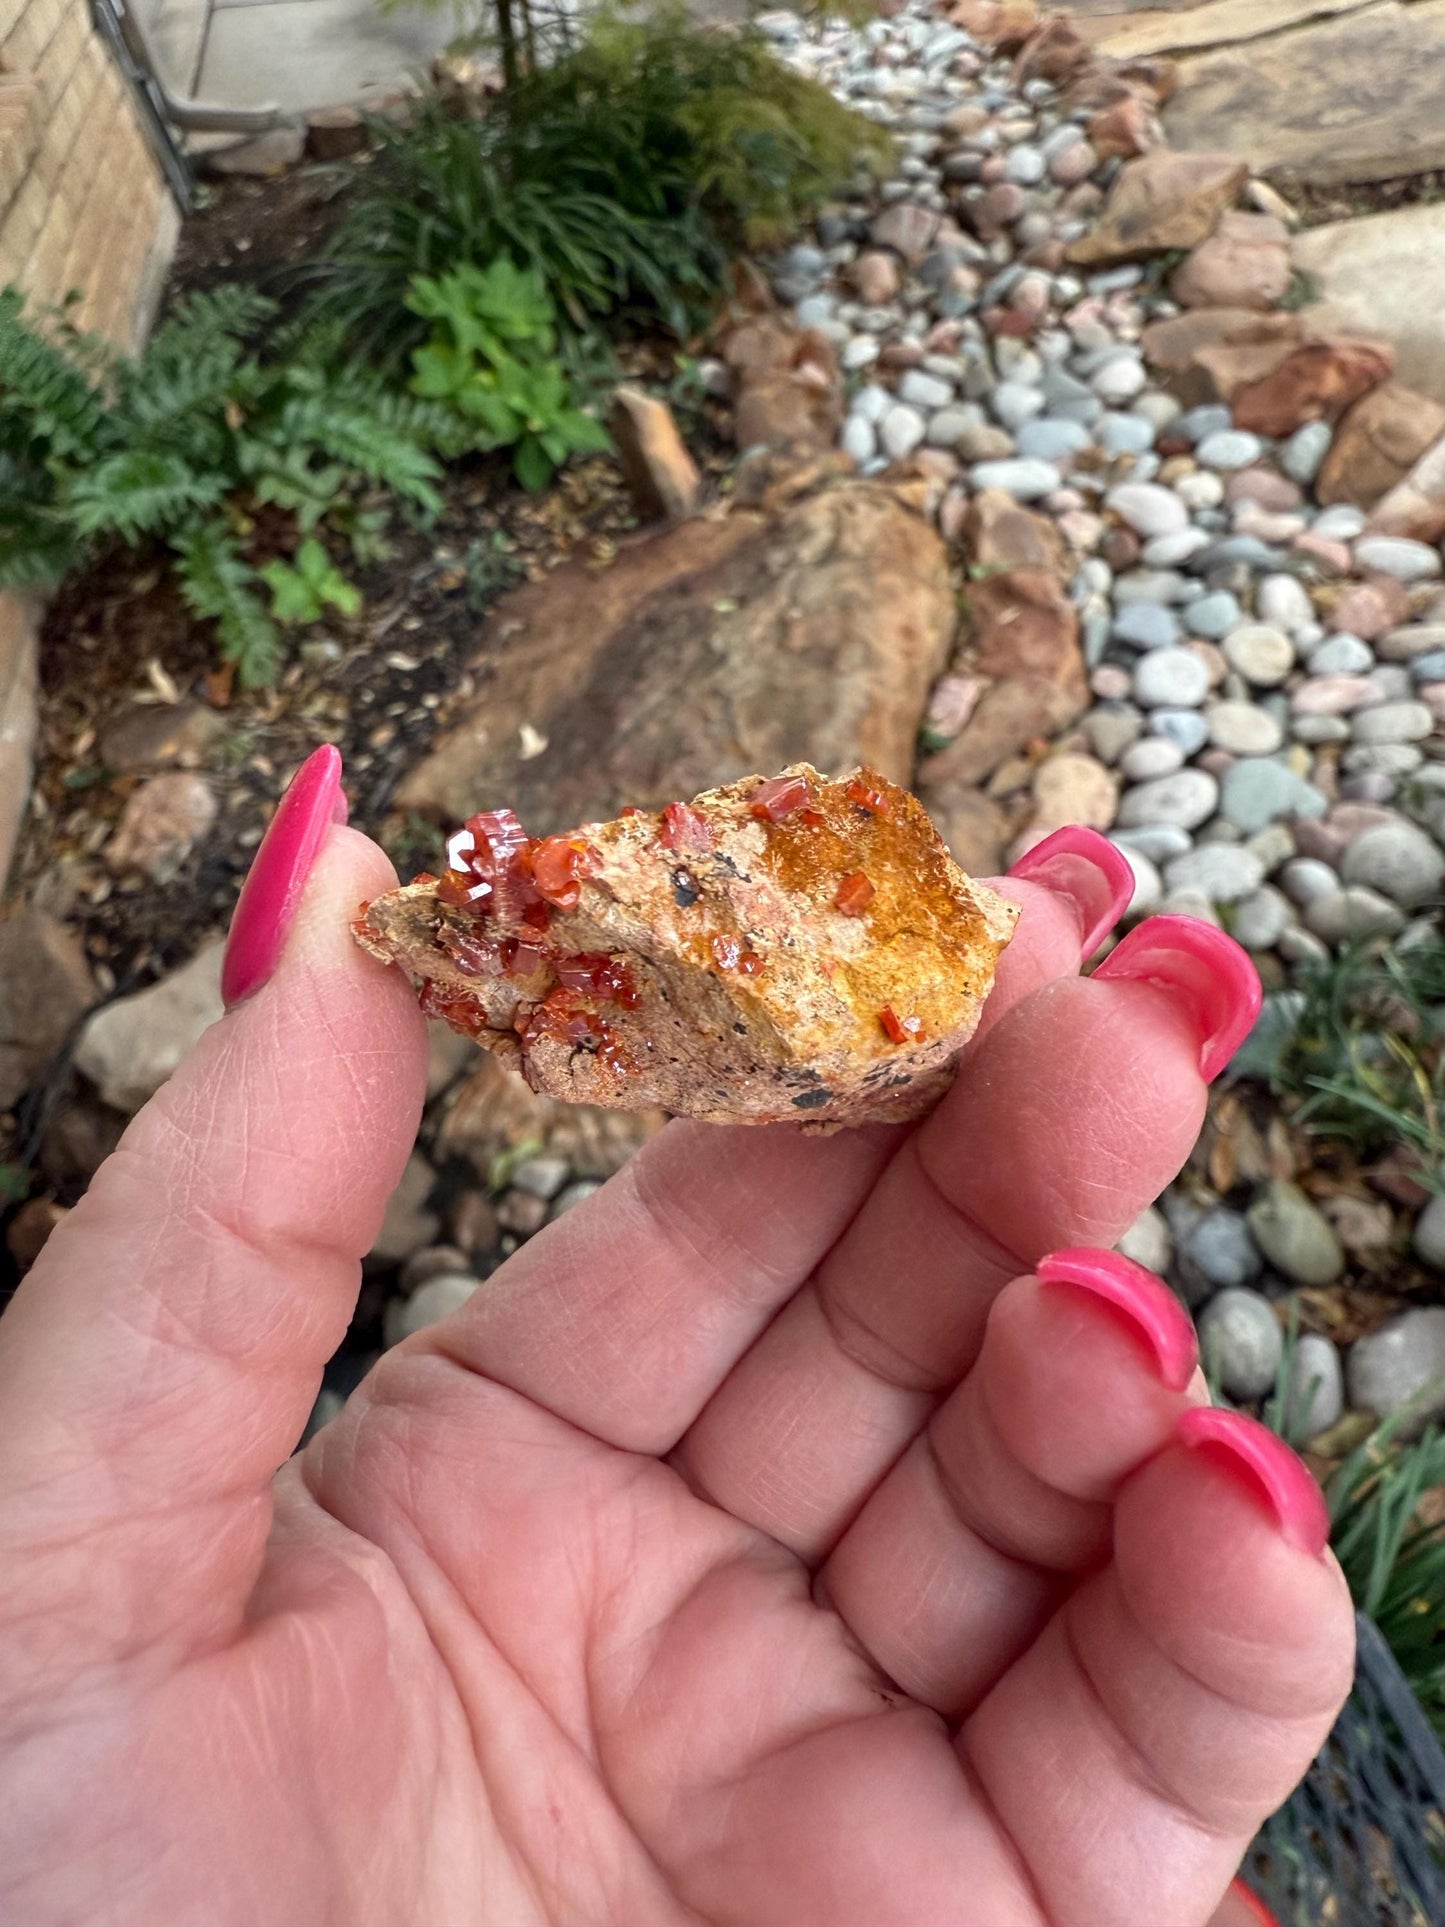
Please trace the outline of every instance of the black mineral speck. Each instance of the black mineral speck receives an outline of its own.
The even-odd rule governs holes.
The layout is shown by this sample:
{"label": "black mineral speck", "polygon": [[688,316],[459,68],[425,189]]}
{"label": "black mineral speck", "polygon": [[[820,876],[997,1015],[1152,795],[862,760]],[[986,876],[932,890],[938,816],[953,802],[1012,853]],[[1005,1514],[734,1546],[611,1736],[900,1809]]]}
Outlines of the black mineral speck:
{"label": "black mineral speck", "polygon": [[680,867],[672,873],[674,900],[679,907],[691,907],[699,900],[701,893],[698,883],[691,873],[685,868]]}
{"label": "black mineral speck", "polygon": [[832,1094],[825,1086],[798,1093],[792,1100],[794,1108],[815,1109],[824,1106],[831,1101]]}

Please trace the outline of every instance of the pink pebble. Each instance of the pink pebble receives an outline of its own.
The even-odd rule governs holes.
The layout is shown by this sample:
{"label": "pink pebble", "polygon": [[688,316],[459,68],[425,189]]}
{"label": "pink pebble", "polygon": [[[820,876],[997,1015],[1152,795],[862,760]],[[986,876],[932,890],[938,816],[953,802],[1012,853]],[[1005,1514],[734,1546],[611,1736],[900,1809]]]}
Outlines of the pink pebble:
{"label": "pink pebble", "polygon": [[1337,805],[1330,813],[1328,822],[1351,842],[1365,830],[1385,824],[1399,823],[1401,819],[1396,812],[1365,801],[1347,801]]}
{"label": "pink pebble", "polygon": [[1429,708],[1438,722],[1445,723],[1445,682],[1421,685],[1417,691],[1418,699]]}
{"label": "pink pebble", "polygon": [[944,497],[939,507],[938,516],[939,531],[946,543],[952,544],[960,538],[967,515],[968,497],[962,490],[950,490]]}
{"label": "pink pebble", "polygon": [[1296,484],[1274,470],[1257,466],[1238,471],[1229,477],[1225,491],[1226,502],[1231,506],[1248,501],[1269,512],[1285,513],[1300,507],[1303,493]]}
{"label": "pink pebble", "polygon": [[1291,709],[1294,714],[1302,716],[1341,716],[1362,708],[1373,707],[1384,700],[1382,693],[1364,677],[1341,674],[1312,678],[1303,683],[1291,694]]}
{"label": "pink pebble", "polygon": [[1132,689],[1132,680],[1127,670],[1116,664],[1101,664],[1093,670],[1089,684],[1094,694],[1104,700],[1123,700],[1129,696]]}
{"label": "pink pebble", "polygon": [[1267,543],[1280,544],[1289,543],[1306,530],[1306,524],[1301,516],[1267,511],[1251,500],[1246,500],[1236,504],[1232,512],[1232,527],[1236,533],[1254,536]]}
{"label": "pink pebble", "polygon": [[925,339],[925,349],[930,353],[948,354],[957,346],[962,334],[962,322],[956,319],[939,321],[931,329]]}
{"label": "pink pebble", "polygon": [[1344,593],[1328,620],[1327,627],[1334,631],[1354,634],[1367,642],[1407,621],[1411,611],[1410,594],[1401,583],[1391,578],[1378,577],[1373,580],[1354,584]]}
{"label": "pink pebble", "polygon": [[1197,638],[1187,638],[1184,645],[1204,663],[1209,676],[1211,688],[1218,688],[1223,682],[1228,672],[1229,665],[1223,651],[1213,642]]}
{"label": "pink pebble", "polygon": [[1085,509],[1064,512],[1058,519],[1058,528],[1066,541],[1077,553],[1087,553],[1096,548],[1104,533],[1105,525],[1102,518]]}
{"label": "pink pebble", "polygon": [[1350,840],[1328,821],[1300,817],[1292,820],[1291,827],[1299,854],[1319,859],[1337,870]]}
{"label": "pink pebble", "polygon": [[1292,545],[1294,549],[1315,559],[1332,575],[1344,575],[1349,571],[1352,561],[1351,551],[1346,544],[1316,535],[1313,531],[1307,530],[1294,538]]}

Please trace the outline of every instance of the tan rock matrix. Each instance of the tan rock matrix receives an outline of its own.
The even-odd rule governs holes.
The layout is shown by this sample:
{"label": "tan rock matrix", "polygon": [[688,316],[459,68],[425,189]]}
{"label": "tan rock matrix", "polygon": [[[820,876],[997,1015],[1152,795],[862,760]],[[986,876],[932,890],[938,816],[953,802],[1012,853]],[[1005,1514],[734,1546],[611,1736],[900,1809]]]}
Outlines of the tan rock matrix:
{"label": "tan rock matrix", "polygon": [[422,988],[422,1007],[519,1067],[534,1089],[554,1097],[630,1110],[656,1108],[718,1122],[798,1121],[825,1128],[917,1116],[937,1099],[975,1025],[1018,912],[957,868],[917,799],[867,768],[834,782],[802,763],[773,778],[750,777],[657,812],[640,811],[533,842],[507,810],[472,818],[448,845],[449,870],[373,900],[353,928],[371,955],[400,963]]}

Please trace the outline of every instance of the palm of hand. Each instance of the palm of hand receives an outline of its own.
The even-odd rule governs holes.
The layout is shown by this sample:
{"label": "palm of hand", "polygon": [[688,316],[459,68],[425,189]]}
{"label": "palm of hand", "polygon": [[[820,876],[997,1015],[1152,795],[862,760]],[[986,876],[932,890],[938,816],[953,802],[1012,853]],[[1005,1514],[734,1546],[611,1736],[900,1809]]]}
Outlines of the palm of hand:
{"label": "palm of hand", "polygon": [[[354,901],[371,858],[339,837],[277,985],[220,1029],[133,1134],[7,1318],[0,1526],[0,1789],[13,1837],[0,1890],[16,1920],[479,1922],[1013,1923],[1202,1923],[1256,1823],[1301,1772],[1348,1682],[1348,1610],[1337,1571],[1284,1536],[1259,1499],[1174,1432],[1198,1392],[1156,1357],[1096,1296],[1022,1274],[1047,1249],[1112,1239],[1179,1164],[1199,1123],[1198,1036],[1162,989],[1075,981],[1080,921],[1067,899],[1036,888],[969,1075],[922,1131],[828,1139],[673,1128],[599,1198],[529,1246],[466,1313],[391,1354],[331,1428],[267,1485],[349,1310],[355,1263],[411,1135],[421,1050],[403,992],[337,940],[337,905]],[[143,1253],[99,1322],[83,1311],[122,1253]],[[65,1311],[69,1383],[41,1369]],[[343,1118],[351,1137],[341,1171],[328,1137]]]}

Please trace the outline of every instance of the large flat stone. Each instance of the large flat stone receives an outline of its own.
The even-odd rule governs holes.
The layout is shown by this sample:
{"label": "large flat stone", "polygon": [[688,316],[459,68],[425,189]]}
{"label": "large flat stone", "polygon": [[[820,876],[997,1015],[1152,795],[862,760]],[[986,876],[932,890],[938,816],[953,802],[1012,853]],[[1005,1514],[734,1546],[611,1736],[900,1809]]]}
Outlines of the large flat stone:
{"label": "large flat stone", "polygon": [[1445,204],[1421,204],[1374,216],[1315,228],[1296,236],[1292,250],[1294,265],[1316,283],[1321,298],[1300,311],[1302,320],[1316,333],[1346,332],[1383,334],[1396,348],[1398,381],[1445,403]]}
{"label": "large flat stone", "polygon": [[882,483],[833,478],[810,494],[692,519],[623,547],[612,566],[599,572],[571,563],[501,599],[490,614],[479,661],[492,672],[476,697],[404,780],[397,803],[449,821],[505,802],[538,834],[613,816],[622,806],[657,807],[711,785],[808,757],[832,771],[867,762],[907,784],[929,689],[947,659],[958,614],[944,544],[924,517]]}
{"label": "large flat stone", "polygon": [[1379,0],[1205,0],[1205,4],[1145,10],[1115,6],[1109,14],[1095,15],[1086,30],[1089,39],[1104,56],[1124,60],[1164,53],[1176,55],[1243,44],[1297,28],[1308,21],[1349,13],[1377,4]]}
{"label": "large flat stone", "polygon": [[1382,180],[1445,166],[1445,116],[1440,112],[1441,76],[1445,71],[1445,0],[1404,5],[1387,0],[1334,18],[1220,48],[1183,61],[1178,92],[1163,114],[1167,136],[1175,147],[1225,150],[1247,157],[1257,173],[1289,173],[1319,185]]}

